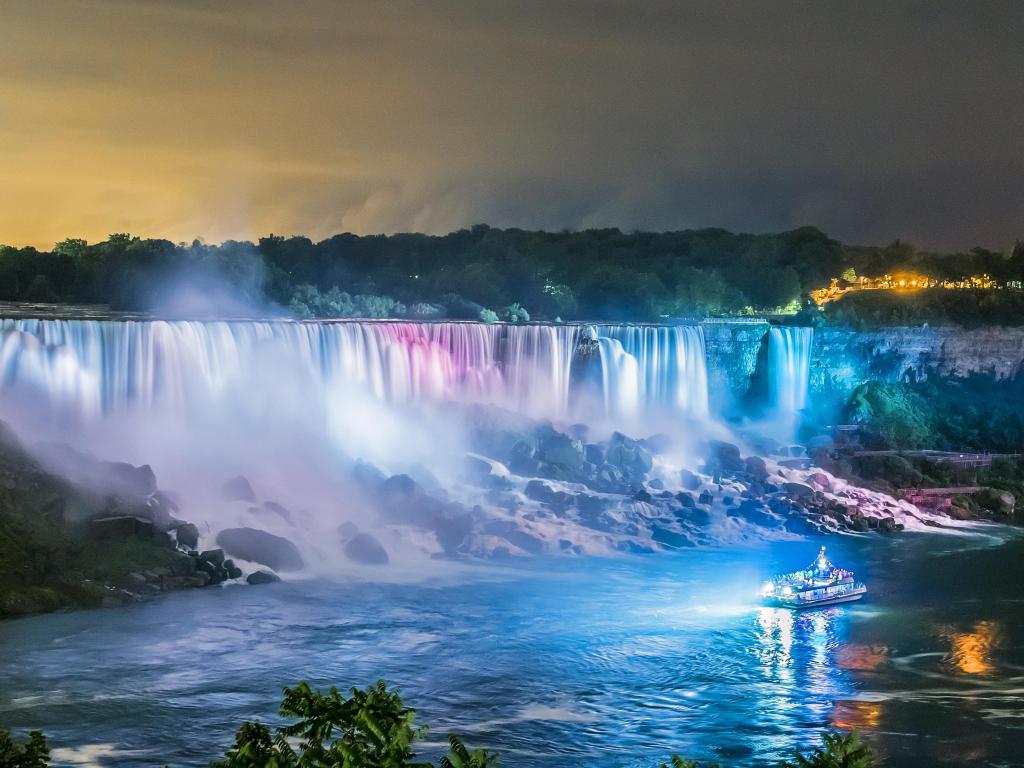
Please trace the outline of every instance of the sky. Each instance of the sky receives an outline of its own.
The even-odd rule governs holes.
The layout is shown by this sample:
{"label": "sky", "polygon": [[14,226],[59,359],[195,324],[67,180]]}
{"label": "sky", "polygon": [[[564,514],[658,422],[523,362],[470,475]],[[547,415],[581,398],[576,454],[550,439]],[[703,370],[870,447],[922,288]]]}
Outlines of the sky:
{"label": "sky", "polygon": [[1024,231],[1024,2],[976,0],[875,1],[481,0],[2,0],[0,15],[0,243],[46,247],[68,236],[100,241],[113,231],[183,241],[302,234],[318,239],[339,232],[445,232],[477,223],[547,229],[602,227],[661,230],[717,226],[744,232],[778,231],[809,223],[849,243],[883,244],[900,237],[926,249],[1008,248]]}

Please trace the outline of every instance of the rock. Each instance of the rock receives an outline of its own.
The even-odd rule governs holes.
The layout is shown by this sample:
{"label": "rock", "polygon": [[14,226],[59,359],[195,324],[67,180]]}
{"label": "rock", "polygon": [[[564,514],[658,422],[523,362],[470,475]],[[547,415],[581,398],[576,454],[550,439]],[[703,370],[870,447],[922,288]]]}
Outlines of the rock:
{"label": "rock", "polygon": [[577,469],[585,460],[584,445],[578,440],[573,440],[566,435],[557,432],[552,429],[548,428],[538,440],[538,447],[536,458],[543,462],[572,470]]}
{"label": "rock", "polygon": [[646,438],[640,441],[641,445],[654,455],[663,455],[669,453],[672,449],[673,445],[673,441],[672,437],[664,433],[657,433]]}
{"label": "rock", "polygon": [[711,518],[710,511],[704,507],[698,507],[688,508],[684,507],[676,510],[673,513],[677,519],[697,526],[704,527],[710,524]]}
{"label": "rock", "polygon": [[281,581],[280,577],[271,571],[263,570],[258,570],[246,576],[246,582],[251,585],[269,584]]}
{"label": "rock", "polygon": [[283,520],[290,523],[292,522],[292,517],[291,512],[282,505],[273,501],[268,501],[263,503],[263,508],[277,516]]}
{"label": "rock", "polygon": [[764,459],[759,456],[749,456],[744,460],[745,471],[753,479],[759,481],[764,481],[768,476],[768,471]]}
{"label": "rock", "polygon": [[597,466],[603,465],[606,461],[604,448],[602,446],[595,444],[587,444],[585,447],[585,456],[587,461]]}
{"label": "rock", "polygon": [[670,530],[657,525],[652,527],[652,540],[665,546],[673,548],[691,547],[695,544],[685,534]]}
{"label": "rock", "polygon": [[248,479],[241,475],[239,475],[226,481],[222,487],[221,492],[222,497],[227,501],[239,501],[254,502],[256,498],[252,487]]}
{"label": "rock", "polygon": [[675,497],[684,508],[693,508],[696,503],[691,493],[684,491],[676,493]]}
{"label": "rock", "polygon": [[708,443],[705,459],[710,472],[732,473],[745,471],[745,464],[741,458],[740,449],[735,445],[724,441],[712,440]]}
{"label": "rock", "polygon": [[1011,492],[985,487],[973,495],[973,499],[979,506],[988,511],[995,517],[1008,518],[1013,516],[1015,509],[1015,498]]}
{"label": "rock", "polygon": [[685,469],[681,469],[680,472],[681,482],[684,488],[692,491],[699,490],[702,484],[701,480],[696,474],[689,470]]}
{"label": "rock", "polygon": [[633,499],[640,502],[651,503],[653,499],[650,493],[645,489],[641,489],[634,494]]}
{"label": "rock", "polygon": [[897,521],[892,517],[886,517],[879,520],[878,528],[881,532],[888,533],[892,533],[898,530]]}
{"label": "rock", "polygon": [[705,490],[701,492],[698,498],[698,503],[703,505],[707,505],[709,506],[713,504],[714,500],[713,494],[709,490]]}
{"label": "rock", "polygon": [[359,533],[359,529],[357,525],[349,521],[340,524],[337,529],[339,536],[344,540],[350,539]]}
{"label": "rock", "polygon": [[383,472],[371,463],[358,459],[354,463],[351,471],[354,479],[363,487],[368,489],[375,488],[387,479]]}
{"label": "rock", "polygon": [[[207,562],[217,567],[223,566],[225,559],[225,554],[223,549],[218,548],[201,552],[199,556],[199,560]],[[218,535],[217,540],[220,544],[220,535]]]}
{"label": "rock", "polygon": [[199,537],[198,527],[191,523],[183,523],[174,528],[178,545],[190,549],[194,549],[198,547]]}
{"label": "rock", "polygon": [[639,443],[616,431],[612,437],[606,452],[606,462],[621,471],[624,477],[629,480],[643,480],[651,470],[653,463],[650,452]]}
{"label": "rock", "polygon": [[439,544],[449,557],[460,553],[465,550],[474,528],[474,518],[469,512],[450,509],[441,518],[437,520],[434,531]]}
{"label": "rock", "polygon": [[462,475],[469,482],[479,485],[486,485],[488,480],[492,474],[492,466],[490,462],[483,458],[474,454],[467,454],[463,457],[462,464]]}
{"label": "rock", "polygon": [[103,539],[152,538],[154,531],[152,520],[140,516],[132,515],[110,515],[93,518],[89,523],[89,531],[93,536]]}
{"label": "rock", "polygon": [[829,490],[831,487],[831,482],[829,477],[824,473],[820,472],[816,472],[809,475],[808,479],[809,481],[823,490]]}
{"label": "rock", "polygon": [[752,499],[745,499],[737,508],[739,515],[753,524],[765,527],[773,527],[779,522],[768,510],[764,505],[757,501]]}
{"label": "rock", "polygon": [[104,477],[101,483],[107,489],[121,496],[134,497],[147,497],[157,492],[157,484],[154,472],[148,464],[137,467],[123,462],[100,462]]}
{"label": "rock", "polygon": [[234,561],[229,559],[224,562],[223,566],[229,577],[227,578],[234,579],[240,578],[243,574],[242,570],[233,562]]}
{"label": "rock", "polygon": [[358,533],[344,544],[344,553],[348,559],[354,562],[367,565],[384,565],[389,563],[389,557],[385,549],[375,537],[367,533]]}
{"label": "rock", "polygon": [[[262,564],[276,571],[296,571],[304,568],[304,562],[298,550],[293,543],[286,539],[263,531],[246,527],[224,529],[217,536],[216,541],[223,549],[234,557]],[[201,558],[205,557],[206,553],[202,553]]]}
{"label": "rock", "polygon": [[801,500],[812,499],[815,493],[814,489],[805,484],[797,482],[783,482],[782,487],[783,491],[790,497],[794,499]]}
{"label": "rock", "polygon": [[544,503],[549,503],[553,501],[555,497],[555,490],[548,484],[540,480],[531,480],[525,485],[524,494],[529,498]]}

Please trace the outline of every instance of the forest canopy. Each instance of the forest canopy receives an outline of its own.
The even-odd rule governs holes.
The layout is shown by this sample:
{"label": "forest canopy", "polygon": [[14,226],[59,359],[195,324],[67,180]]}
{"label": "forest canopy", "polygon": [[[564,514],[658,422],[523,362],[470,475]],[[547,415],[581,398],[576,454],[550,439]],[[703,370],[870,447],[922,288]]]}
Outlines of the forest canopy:
{"label": "forest canopy", "polygon": [[99,244],[68,238],[47,251],[0,246],[0,300],[108,305],[118,311],[158,309],[178,286],[195,286],[216,299],[219,290],[242,306],[273,307],[304,317],[392,317],[527,320],[652,320],[797,310],[809,292],[844,274],[870,275],[905,269],[941,278],[984,272],[1001,281],[1024,279],[1024,246],[1006,254],[979,249],[959,254],[928,254],[898,241],[884,248],[847,247],[811,226],[767,235],[734,234],[721,229],[625,233],[613,228],[560,233],[478,226],[441,236],[406,234],[359,236],[343,233],[316,243],[305,237],[267,236],[255,243],[230,241],[217,245],[179,243],[115,233]]}

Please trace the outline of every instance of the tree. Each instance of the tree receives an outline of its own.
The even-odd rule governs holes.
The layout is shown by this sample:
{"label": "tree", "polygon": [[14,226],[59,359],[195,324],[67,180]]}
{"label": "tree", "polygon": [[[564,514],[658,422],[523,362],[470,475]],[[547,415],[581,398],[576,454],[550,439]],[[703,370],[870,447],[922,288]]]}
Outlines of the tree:
{"label": "tree", "polygon": [[456,735],[448,735],[450,749],[448,755],[442,757],[440,763],[441,768],[487,768],[498,764],[498,754],[482,749],[470,752]]}
{"label": "tree", "polygon": [[14,742],[7,731],[0,731],[0,768],[46,768],[49,764],[50,753],[44,735],[37,731],[32,731],[27,742],[20,746]]}
{"label": "tree", "polygon": [[876,763],[876,757],[872,749],[863,743],[855,733],[830,733],[823,736],[824,745],[808,756],[798,754],[793,762],[785,762],[782,768],[872,768]]}

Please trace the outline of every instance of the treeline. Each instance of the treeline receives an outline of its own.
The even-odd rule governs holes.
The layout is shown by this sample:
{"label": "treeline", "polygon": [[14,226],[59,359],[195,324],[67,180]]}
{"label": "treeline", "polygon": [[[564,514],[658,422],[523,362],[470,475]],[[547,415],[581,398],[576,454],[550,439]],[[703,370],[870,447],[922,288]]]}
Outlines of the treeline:
{"label": "treeline", "polygon": [[1024,290],[953,289],[931,288],[908,292],[877,290],[853,292],[825,306],[825,318],[832,324],[867,330],[897,326],[944,325],[953,324],[966,328],[996,325],[1005,326],[1024,326]]}
{"label": "treeline", "polygon": [[[414,710],[405,705],[399,693],[380,681],[364,690],[352,688],[347,698],[334,687],[326,693],[314,691],[306,682],[285,690],[279,714],[291,722],[273,731],[259,722],[244,722],[238,730],[233,745],[221,760],[212,763],[211,768],[430,768],[431,764],[419,759],[414,749],[415,743],[426,735],[426,728],[417,726]],[[875,754],[853,734],[825,734],[823,747],[806,756],[797,754],[794,762],[783,762],[783,768],[870,768],[876,764]],[[50,765],[48,745],[42,734],[34,731],[25,745],[16,744],[7,733],[0,731],[0,768],[46,768]],[[441,768],[490,768],[499,764],[498,754],[483,749],[469,750],[456,735],[449,735],[449,749],[440,761]],[[697,763],[673,755],[670,761],[672,768],[699,768]]]}
{"label": "treeline", "polygon": [[117,234],[100,243],[66,239],[49,251],[0,246],[0,300],[106,304],[117,310],[147,310],[159,305],[169,286],[186,281],[230,286],[234,295],[253,304],[271,304],[304,316],[409,316],[521,321],[528,319],[655,320],[797,309],[809,291],[825,286],[851,268],[863,276],[907,269],[938,277],[986,272],[1001,280],[1024,279],[1024,247],[1006,255],[979,249],[963,254],[939,255],[920,253],[900,241],[886,248],[847,247],[811,226],[769,235],[734,234],[720,229],[624,233],[616,229],[557,232],[498,229],[480,225],[441,236],[414,234],[363,236],[341,234],[316,243],[307,238],[270,236],[253,243],[229,241],[220,245],[182,244]]}

